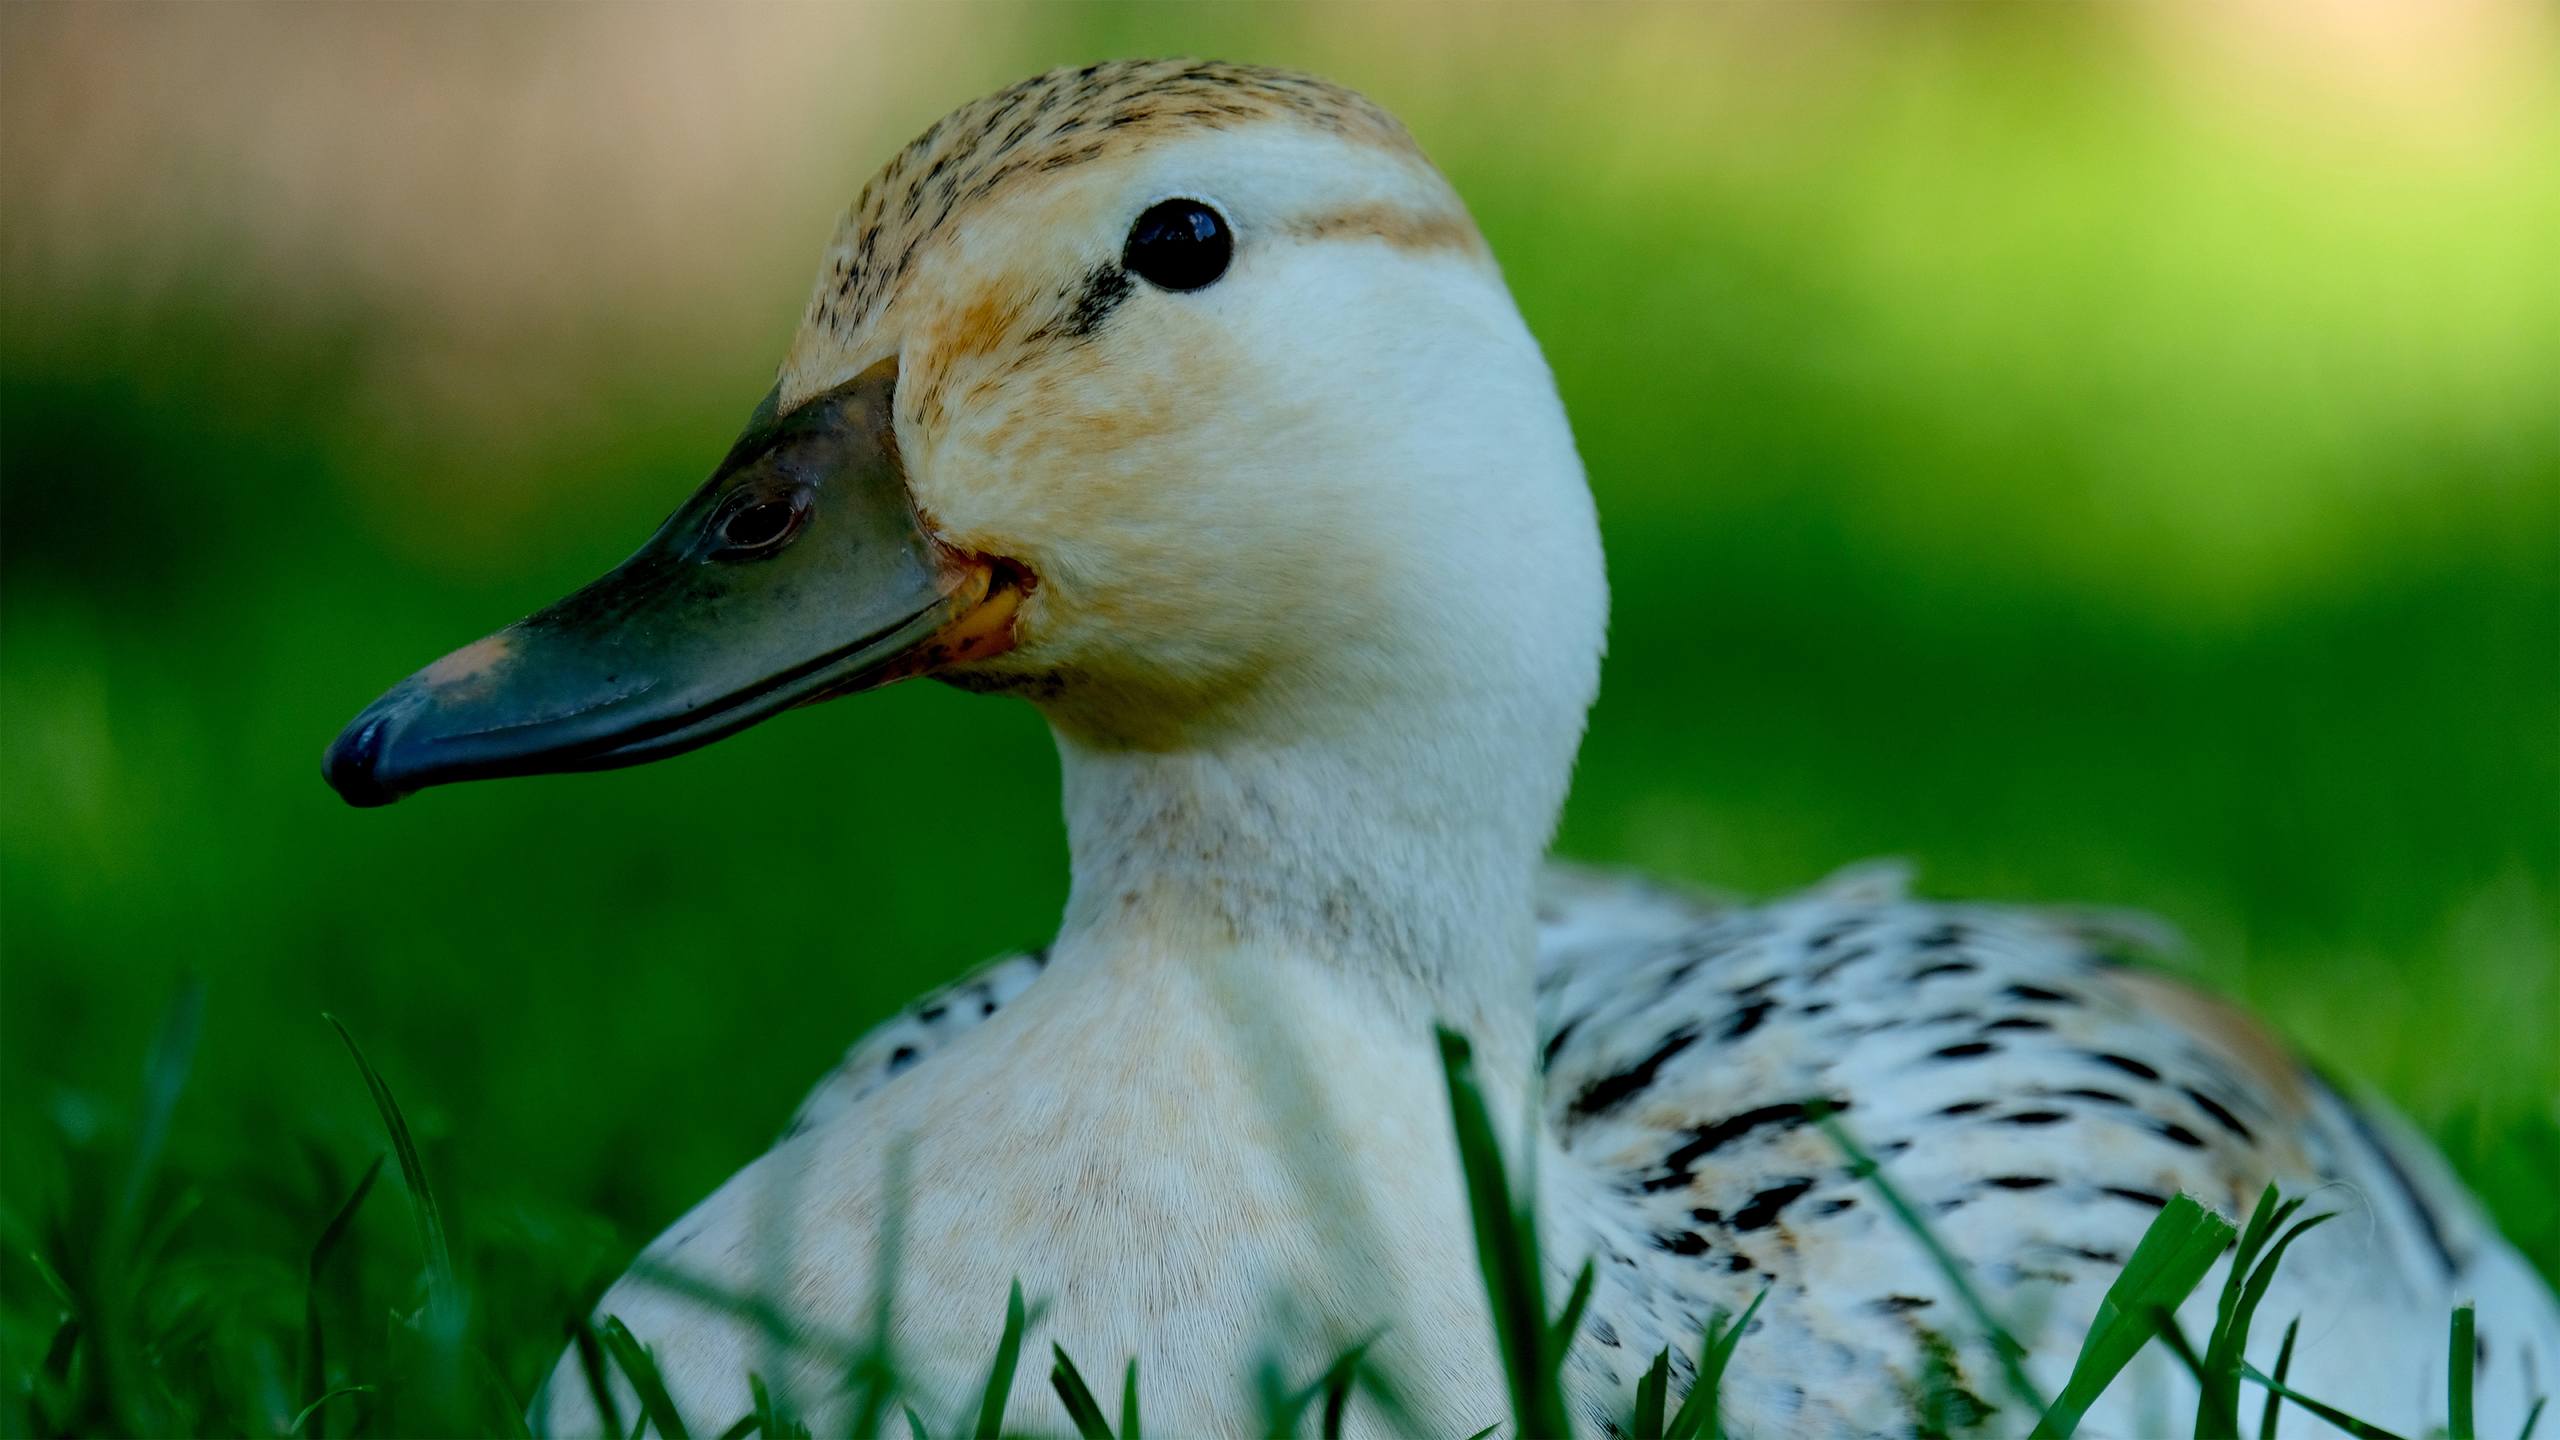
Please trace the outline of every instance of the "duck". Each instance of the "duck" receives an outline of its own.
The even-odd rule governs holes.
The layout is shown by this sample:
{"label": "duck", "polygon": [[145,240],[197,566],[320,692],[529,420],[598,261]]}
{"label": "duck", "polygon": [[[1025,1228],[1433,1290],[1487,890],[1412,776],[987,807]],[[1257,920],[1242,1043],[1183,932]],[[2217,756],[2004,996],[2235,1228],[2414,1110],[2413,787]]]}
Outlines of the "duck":
{"label": "duck", "polygon": [[[1547,853],[1600,677],[1609,602],[1597,513],[1556,383],[1466,205],[1400,122],[1351,90],[1280,68],[1162,59],[1057,69],[958,108],[893,156],[841,218],[774,384],[712,476],[628,561],[588,587],[424,668],[358,714],[326,751],[325,779],[359,807],[452,782],[629,766],[693,750],[786,711],[918,676],[1036,705],[1055,734],[1072,882],[1056,936],[926,998],[854,1045],[774,1144],[659,1236],[597,1305],[645,1343],[688,1425],[711,1434],[748,1407],[751,1371],[788,1390],[814,1427],[846,1429],[840,1354],[804,1341],[863,1333],[885,1287],[906,1391],[935,1427],[973,1413],[1010,1287],[1039,1301],[1035,1330],[1098,1364],[1138,1363],[1149,1429],[1180,1436],[1258,1434],[1257,1374],[1310,1375],[1356,1344],[1396,1383],[1396,1414],[1354,1405],[1347,1433],[1474,1433],[1507,1417],[1436,1031],[1465,1036],[1492,1115],[1530,1117],[1514,1167],[1534,1184],[1550,1286],[1595,1277],[1564,1376],[1574,1426],[1615,1434],[1658,1351],[1687,1388],[1704,1326],[1759,1302],[1720,1393],[1731,1435],[1902,1435],[1932,1374],[1993,1434],[2031,1428],[1956,1293],[1817,1119],[1845,1123],[2010,1322],[2045,1393],[2058,1389],[2106,1288],[2149,1223],[2180,1193],[2237,1218],[2270,1181],[2342,1216],[2288,1256],[2265,1313],[2303,1317],[2294,1387],[2412,1433],[2442,1414],[2448,1308],[2477,1302],[2480,1425],[2507,1434],[2560,1374],[2560,1305],[2432,1148],[2383,1106],[2342,1092],[2245,1013],[2129,957],[2125,925],[2042,909],[1916,899],[1898,872],[1869,865],[1774,901],[1748,902],[1551,862]],[[2089,1434],[2155,1434],[2194,1394],[2155,1345],[2088,1415]],[[599,1433],[601,1409],[572,1352],[535,1407],[549,1434]],[[1014,1379],[1008,1426],[1071,1428],[1039,1365]],[[2275,1325],[2260,1325],[2249,1358],[2272,1368]],[[2186,1321],[2211,1326],[2211,1276]]]}

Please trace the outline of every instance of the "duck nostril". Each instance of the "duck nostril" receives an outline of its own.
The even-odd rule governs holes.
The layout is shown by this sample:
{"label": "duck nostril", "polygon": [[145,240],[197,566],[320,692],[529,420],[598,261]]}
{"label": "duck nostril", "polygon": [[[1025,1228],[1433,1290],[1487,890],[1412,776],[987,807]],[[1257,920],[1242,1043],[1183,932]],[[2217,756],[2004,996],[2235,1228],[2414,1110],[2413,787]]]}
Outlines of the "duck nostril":
{"label": "duck nostril", "polygon": [[809,505],[805,493],[790,496],[734,503],[712,525],[718,545],[711,558],[730,561],[759,558],[777,551],[794,538],[806,516]]}

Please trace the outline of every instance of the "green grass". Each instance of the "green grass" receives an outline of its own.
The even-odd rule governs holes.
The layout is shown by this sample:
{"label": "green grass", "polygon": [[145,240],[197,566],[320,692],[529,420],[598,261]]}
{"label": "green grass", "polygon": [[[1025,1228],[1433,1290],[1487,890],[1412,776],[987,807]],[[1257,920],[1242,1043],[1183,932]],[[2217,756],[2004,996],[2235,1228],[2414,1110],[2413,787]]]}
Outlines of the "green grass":
{"label": "green grass", "polygon": [[[241,1390],[214,1366],[193,1323],[172,1323],[202,1302],[155,1215],[151,1169],[166,1119],[184,1090],[201,997],[191,989],[173,1005],[145,1073],[146,1123],[123,1156],[123,1205],[87,1236],[57,1225],[23,1258],[47,1275],[62,1315],[39,1365],[9,1374],[0,1434],[247,1433],[304,1436],[346,1435],[525,1434],[524,1401],[487,1358],[520,1345],[529,1317],[473,1307],[399,1100],[343,1026],[338,1030],[376,1109],[409,1197],[415,1243],[405,1279],[387,1298],[389,1343],[361,1359],[370,1306],[322,1307],[320,1279],[382,1171],[377,1157],[312,1244],[299,1373],[290,1389]],[[2062,1394],[2048,1405],[2016,1364],[2025,1351],[1972,1284],[1962,1263],[1834,1116],[1820,1123],[1967,1305],[1979,1342],[1998,1357],[2040,1440],[2069,1440],[2084,1415],[2147,1343],[2161,1342],[2195,1373],[2201,1397],[2191,1433],[2199,1440],[2240,1440],[2240,1393],[2250,1383],[2265,1391],[2258,1436],[2271,1440],[2280,1403],[2292,1402],[2361,1440],[2404,1438],[2287,1385],[2299,1322],[2289,1323],[2273,1377],[2245,1363],[2249,1329],[2288,1250],[2331,1216],[2294,1220],[2303,1203],[2268,1188],[2242,1228],[2177,1195],[2149,1227],[2102,1301]],[[1594,1284],[1587,1260],[1559,1313],[1547,1313],[1534,1181],[1505,1161],[1463,1037],[1441,1031],[1442,1061],[1492,1324],[1484,1339],[1507,1381],[1512,1435],[1554,1438],[1589,1432],[1573,1418],[1564,1371]],[[568,1313],[565,1328],[596,1409],[617,1437],[689,1440],[690,1433],[646,1343],[617,1317]],[[1668,1349],[1653,1357],[1617,1430],[1637,1440],[1723,1440],[1722,1386],[1771,1291],[1765,1287],[1738,1316],[1710,1315],[1691,1383],[1673,1406]],[[891,1349],[896,1222],[884,1227],[882,1272],[867,1338],[835,1344],[852,1436],[933,1437]],[[1307,1386],[1266,1385],[1266,1434],[1339,1437],[1357,1400],[1400,1428],[1412,1428],[1388,1385],[1367,1373],[1365,1341],[1346,1350]],[[1078,1440],[1143,1440],[1141,1367],[1126,1360],[1115,1426],[1061,1339],[1052,1343],[1050,1381]],[[1025,1335],[1038,1319],[1017,1282],[1000,1319],[980,1399],[951,1435],[1020,1435],[1006,1420]],[[2477,1440],[2472,1418],[2473,1311],[2457,1306],[2448,1324],[2448,1440]],[[719,1440],[810,1435],[753,1372],[744,1378],[753,1402]],[[2232,1254],[2209,1342],[2200,1352],[2180,1333],[2174,1314],[2225,1250]],[[1974,1432],[1989,1416],[1950,1414],[1925,1392],[1911,1421],[1917,1434]],[[709,1292],[697,1297],[747,1315],[773,1311],[767,1298]],[[615,1375],[635,1403],[627,1429]]]}

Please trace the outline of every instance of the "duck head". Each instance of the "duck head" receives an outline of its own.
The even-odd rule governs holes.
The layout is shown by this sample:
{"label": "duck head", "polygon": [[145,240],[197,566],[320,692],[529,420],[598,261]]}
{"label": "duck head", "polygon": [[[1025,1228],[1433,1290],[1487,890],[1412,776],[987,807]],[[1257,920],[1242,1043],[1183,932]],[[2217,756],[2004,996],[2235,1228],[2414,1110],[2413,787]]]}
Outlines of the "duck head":
{"label": "duck head", "polygon": [[1550,376],[1465,208],[1395,120],[1348,92],[1285,71],[1147,61],[1052,73],[956,111],[898,155],[843,218],[775,387],[708,482],[626,563],[582,591],[421,670],[362,712],[327,750],[325,777],[349,803],[368,806],[449,781],[628,765],[693,749],[785,710],[916,674],[1034,699],[1070,747],[1151,752],[1281,744],[1386,723],[1444,748],[1490,730],[1535,747],[1531,829],[1550,823],[1595,682],[1606,597],[1591,506]]}

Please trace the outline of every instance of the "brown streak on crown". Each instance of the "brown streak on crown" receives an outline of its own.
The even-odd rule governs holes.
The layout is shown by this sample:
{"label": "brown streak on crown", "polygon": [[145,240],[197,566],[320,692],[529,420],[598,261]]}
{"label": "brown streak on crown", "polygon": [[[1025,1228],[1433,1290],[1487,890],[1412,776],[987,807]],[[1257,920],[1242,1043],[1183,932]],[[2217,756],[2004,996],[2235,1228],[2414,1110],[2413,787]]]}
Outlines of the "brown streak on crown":
{"label": "brown streak on crown", "polygon": [[1366,238],[1380,240],[1401,250],[1457,249],[1481,255],[1489,253],[1480,233],[1462,213],[1426,211],[1384,203],[1363,205],[1292,226],[1289,232],[1308,239]]}
{"label": "brown streak on crown", "polygon": [[[841,221],[807,314],[811,329],[848,338],[879,312],[924,247],[944,226],[1021,176],[1050,174],[1171,135],[1275,121],[1300,123],[1346,140],[1422,157],[1417,146],[1396,119],[1355,93],[1308,76],[1278,69],[1193,60],[1112,62],[1049,72],[952,111],[909,144],[870,182]],[[1383,238],[1423,235],[1427,226],[1375,231]]]}

